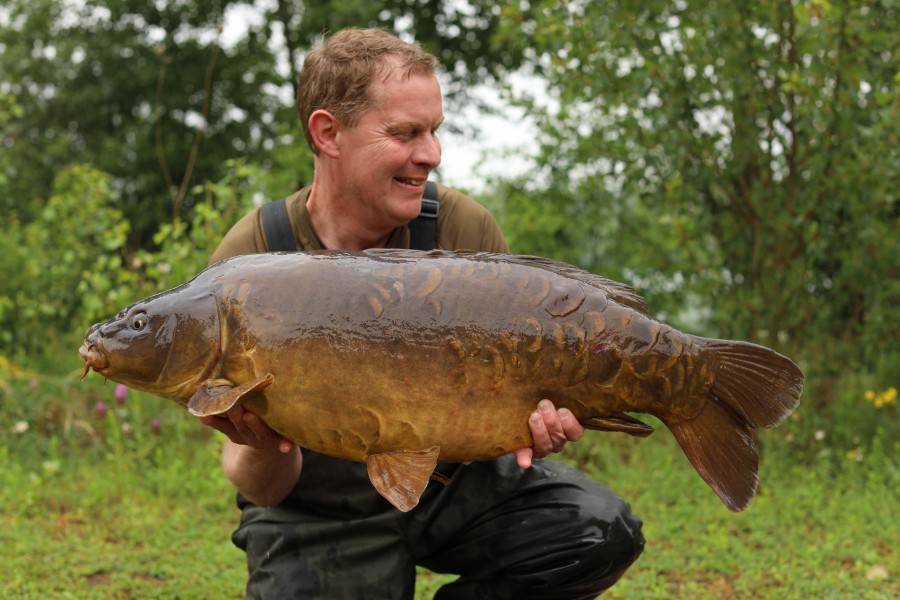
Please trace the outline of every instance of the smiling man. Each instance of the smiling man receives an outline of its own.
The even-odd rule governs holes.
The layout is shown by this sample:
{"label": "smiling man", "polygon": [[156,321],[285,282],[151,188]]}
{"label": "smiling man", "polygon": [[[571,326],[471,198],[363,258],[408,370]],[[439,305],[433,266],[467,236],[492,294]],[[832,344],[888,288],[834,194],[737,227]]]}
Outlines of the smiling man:
{"label": "smiling man", "polygon": [[[272,431],[255,415],[237,406],[222,417],[205,417],[201,421],[228,436],[223,452],[224,473],[237,489],[242,521],[232,540],[248,554],[247,598],[408,599],[414,596],[415,564],[461,577],[438,592],[436,599],[526,598],[592,598],[613,584],[639,555],[643,546],[641,524],[618,495],[559,462],[531,462],[580,438],[584,430],[571,413],[543,399],[529,419],[535,445],[494,460],[464,465],[440,465],[438,471],[448,482],[429,484],[416,509],[404,514],[394,508],[371,487],[365,465],[304,450]],[[300,250],[360,250],[379,247],[410,248],[410,222],[420,214],[427,178],[442,160],[437,131],[444,119],[435,57],[378,29],[350,29],[337,33],[307,55],[299,82],[297,105],[305,136],[316,157],[313,183],[285,200],[294,241]],[[502,233],[486,209],[457,191],[439,185],[439,209],[434,242],[436,248],[508,252]],[[225,237],[211,260],[269,250],[258,208],[241,219]]]}

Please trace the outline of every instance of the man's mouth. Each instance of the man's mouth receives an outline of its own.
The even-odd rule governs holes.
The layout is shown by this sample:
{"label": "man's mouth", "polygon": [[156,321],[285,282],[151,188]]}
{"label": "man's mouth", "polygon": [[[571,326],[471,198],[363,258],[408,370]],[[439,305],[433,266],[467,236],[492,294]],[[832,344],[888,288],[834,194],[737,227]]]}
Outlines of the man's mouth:
{"label": "man's mouth", "polygon": [[427,179],[421,179],[401,177],[395,177],[395,180],[403,184],[413,186],[420,187],[425,185]]}

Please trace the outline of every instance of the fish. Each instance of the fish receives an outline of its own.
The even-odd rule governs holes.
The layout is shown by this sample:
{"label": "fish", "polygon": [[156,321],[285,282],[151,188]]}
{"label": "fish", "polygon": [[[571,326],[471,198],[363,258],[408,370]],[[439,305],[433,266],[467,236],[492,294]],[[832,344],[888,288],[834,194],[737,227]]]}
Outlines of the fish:
{"label": "fish", "polygon": [[633,414],[653,415],[669,429],[693,467],[732,512],[745,509],[757,490],[759,461],[752,430],[777,426],[798,407],[805,375],[793,361],[771,349],[747,342],[712,339],[684,333],[650,316],[646,301],[630,286],[549,258],[468,251],[374,249],[361,252],[330,251],[252,254],[233,257],[211,265],[188,282],[130,305],[106,322],[91,326],[78,352],[85,362],[83,379],[91,370],[129,387],[174,400],[196,416],[220,415],[239,403],[280,434],[306,449],[363,463],[376,490],[402,512],[413,509],[439,464],[488,460],[533,444],[528,418],[542,398],[569,409],[587,430],[620,432],[644,438],[654,430]]}

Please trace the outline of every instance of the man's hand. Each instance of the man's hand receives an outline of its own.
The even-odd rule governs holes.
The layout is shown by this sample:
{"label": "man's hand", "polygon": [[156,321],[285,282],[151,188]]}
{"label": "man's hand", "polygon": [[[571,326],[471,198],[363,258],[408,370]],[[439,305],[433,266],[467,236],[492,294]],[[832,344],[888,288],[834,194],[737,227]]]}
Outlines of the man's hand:
{"label": "man's hand", "polygon": [[282,436],[270,428],[254,413],[244,410],[242,406],[236,405],[223,415],[199,417],[200,422],[217,430],[226,435],[234,444],[251,447],[261,452],[278,452],[282,454],[288,454],[294,446],[293,442]]}
{"label": "man's hand", "polygon": [[227,479],[250,501],[261,506],[274,506],[283,501],[292,490],[299,477],[302,467],[302,454],[299,447],[270,428],[255,414],[245,410],[240,406],[235,406],[221,416],[199,417],[202,423],[219,431],[228,437],[222,452],[223,470]]}
{"label": "man's hand", "polygon": [[577,442],[584,435],[584,429],[576,419],[573,413],[565,408],[557,410],[551,401],[544,399],[538,405],[538,409],[532,413],[528,421],[534,441],[533,447],[519,449],[515,452],[519,466],[525,470],[532,465],[532,461],[543,458],[552,452],[560,452],[567,441]]}

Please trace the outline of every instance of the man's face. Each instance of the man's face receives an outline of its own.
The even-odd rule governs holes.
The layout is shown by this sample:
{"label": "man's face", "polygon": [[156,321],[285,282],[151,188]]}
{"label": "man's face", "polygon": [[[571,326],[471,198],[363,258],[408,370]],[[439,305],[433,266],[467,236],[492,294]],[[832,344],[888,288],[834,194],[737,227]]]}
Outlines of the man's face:
{"label": "man's face", "polygon": [[374,227],[395,228],[403,225],[419,215],[425,183],[431,171],[439,165],[442,151],[436,133],[443,119],[441,91],[436,76],[428,74],[407,72],[400,68],[392,70],[387,78],[376,79],[370,91],[375,101],[374,108],[363,114],[355,127],[341,126],[337,139],[340,155],[338,162],[342,181],[346,184],[348,197],[359,199],[358,214]]}

